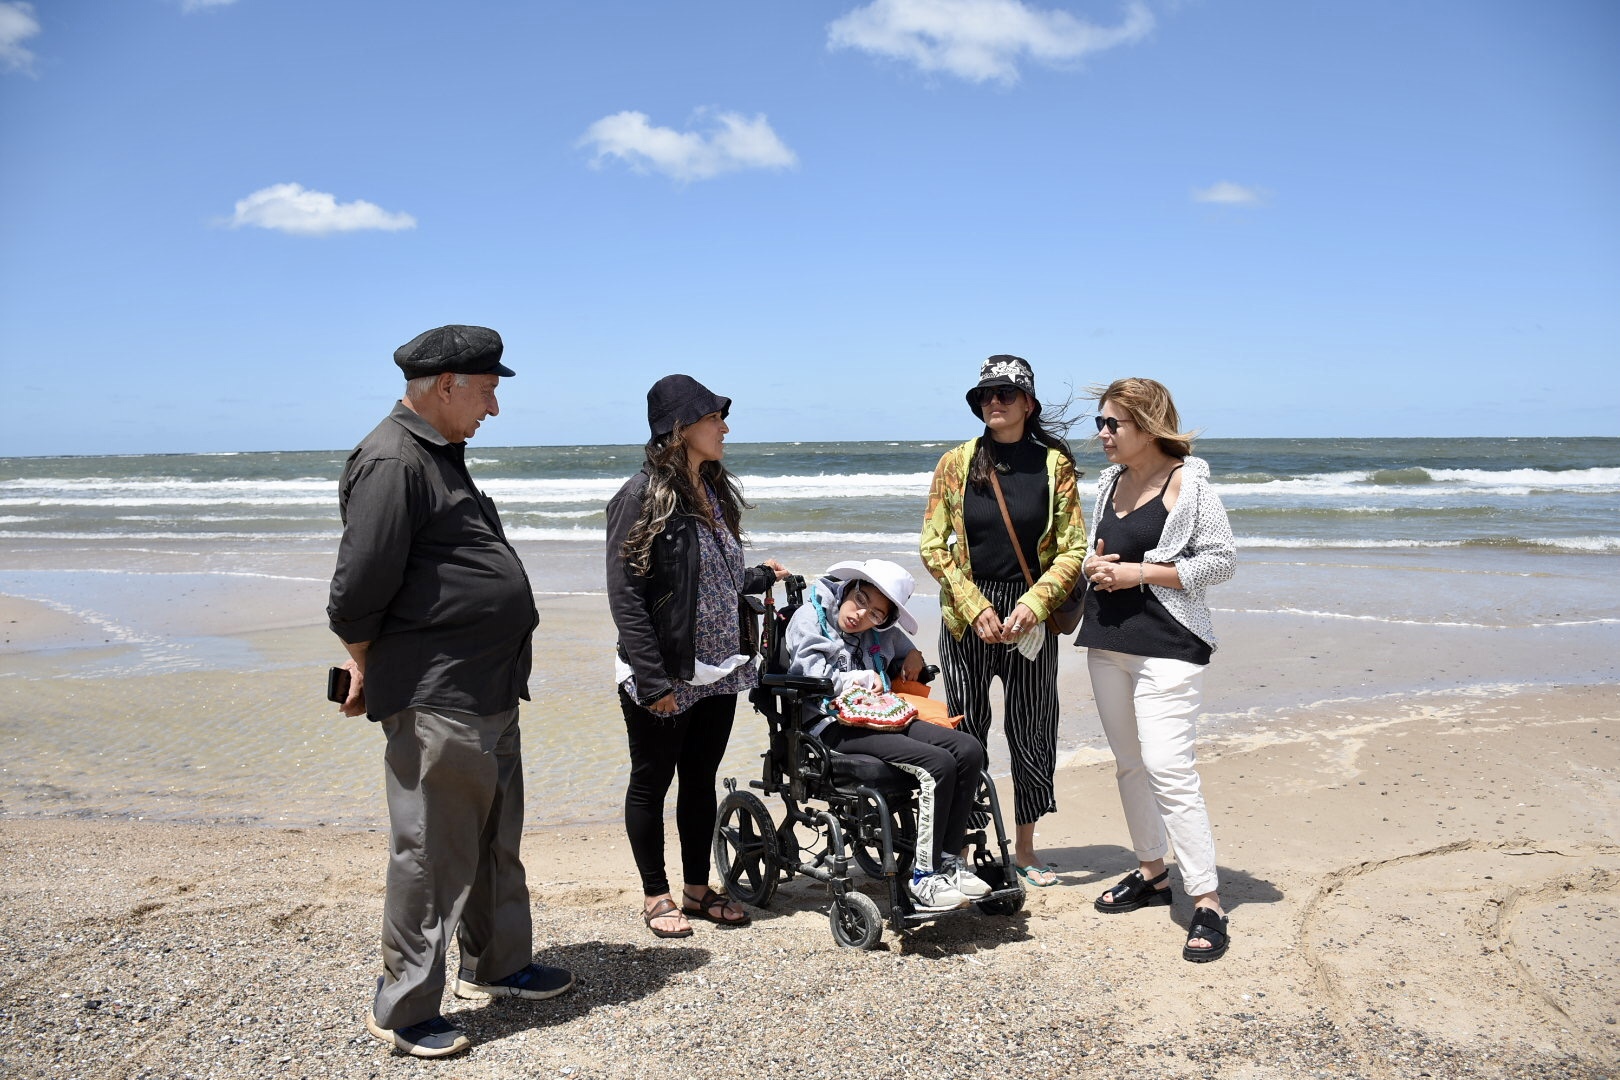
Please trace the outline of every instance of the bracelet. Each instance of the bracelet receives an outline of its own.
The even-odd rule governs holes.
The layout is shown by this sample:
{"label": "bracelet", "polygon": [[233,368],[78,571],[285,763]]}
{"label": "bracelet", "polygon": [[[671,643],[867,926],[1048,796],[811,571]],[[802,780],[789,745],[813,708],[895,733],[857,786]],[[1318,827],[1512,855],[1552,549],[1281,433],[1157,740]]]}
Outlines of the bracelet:
{"label": "bracelet", "polygon": [[1139,584],[1138,582],[1139,591],[1145,592],[1145,563],[1139,563]]}

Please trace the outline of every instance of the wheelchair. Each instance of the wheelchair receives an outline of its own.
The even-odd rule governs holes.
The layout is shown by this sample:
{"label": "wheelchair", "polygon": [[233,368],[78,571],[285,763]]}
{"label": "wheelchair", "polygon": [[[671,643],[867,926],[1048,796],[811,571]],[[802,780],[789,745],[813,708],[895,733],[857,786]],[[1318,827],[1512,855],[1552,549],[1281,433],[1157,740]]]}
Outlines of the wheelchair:
{"label": "wheelchair", "polygon": [[[730,897],[754,907],[767,907],[778,886],[799,874],[828,884],[832,897],[829,920],[833,937],[841,946],[871,950],[881,941],[884,918],[876,902],[853,884],[852,865],[884,885],[890,926],[896,935],[941,917],[975,909],[987,915],[1012,916],[1024,908],[1025,896],[990,774],[982,774],[966,840],[973,871],[993,888],[990,894],[954,911],[918,911],[908,888],[917,842],[916,779],[875,757],[833,751],[807,729],[830,712],[831,680],[788,675],[783,635],[788,621],[804,600],[805,580],[795,575],[786,580],[787,601],[780,609],[767,597],[759,646],[764,662],[759,687],[750,694],[755,711],[765,716],[769,734],[762,779],[749,781],[749,787],[781,797],[785,814],[777,824],[761,799],[726,777],[713,840],[714,862]],[[973,829],[974,821],[986,821],[995,828],[996,846],[992,849],[984,828]]]}

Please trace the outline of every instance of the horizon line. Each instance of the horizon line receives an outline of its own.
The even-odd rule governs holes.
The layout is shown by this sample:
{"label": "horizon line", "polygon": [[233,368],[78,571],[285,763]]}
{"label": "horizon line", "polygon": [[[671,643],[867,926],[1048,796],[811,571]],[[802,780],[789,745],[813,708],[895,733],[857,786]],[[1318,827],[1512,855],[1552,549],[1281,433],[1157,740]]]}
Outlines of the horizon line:
{"label": "horizon line", "polygon": [[[1455,436],[1417,435],[1215,436],[1197,438],[1193,443],[1248,442],[1297,442],[1363,440],[1374,441],[1473,441],[1518,442],[1594,440],[1606,439],[1620,441],[1620,434],[1592,435],[1481,435]],[[114,458],[326,453],[349,454],[352,447],[215,450],[157,450],[0,454],[0,460],[37,460],[71,458]],[[967,440],[958,435],[947,438],[886,439],[806,439],[727,441],[727,446],[786,446],[870,444],[899,446],[909,444],[956,445]],[[570,441],[566,442],[512,444],[492,443],[468,444],[468,451],[494,450],[556,449],[575,447],[620,447],[641,450],[645,443],[592,443]],[[1070,440],[1071,445],[1086,443],[1093,436]]]}

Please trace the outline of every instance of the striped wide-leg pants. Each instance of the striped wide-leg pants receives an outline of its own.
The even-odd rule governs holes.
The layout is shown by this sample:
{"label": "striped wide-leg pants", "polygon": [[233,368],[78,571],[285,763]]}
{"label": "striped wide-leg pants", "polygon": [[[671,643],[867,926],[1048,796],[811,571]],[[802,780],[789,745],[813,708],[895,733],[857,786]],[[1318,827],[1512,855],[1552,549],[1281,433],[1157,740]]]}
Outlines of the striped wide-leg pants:
{"label": "striped wide-leg pants", "polygon": [[[1056,810],[1054,780],[1059,712],[1057,681],[1059,638],[1050,634],[1034,660],[1026,660],[1015,645],[983,642],[969,627],[958,642],[942,624],[939,639],[940,664],[950,714],[964,714],[962,729],[987,745],[992,716],[989,693],[991,680],[1000,677],[1004,691],[1003,726],[1009,749],[1015,796],[1015,823],[1030,824]],[[974,582],[1002,619],[1006,619],[1028,587],[1022,580],[1014,582],[978,581]]]}

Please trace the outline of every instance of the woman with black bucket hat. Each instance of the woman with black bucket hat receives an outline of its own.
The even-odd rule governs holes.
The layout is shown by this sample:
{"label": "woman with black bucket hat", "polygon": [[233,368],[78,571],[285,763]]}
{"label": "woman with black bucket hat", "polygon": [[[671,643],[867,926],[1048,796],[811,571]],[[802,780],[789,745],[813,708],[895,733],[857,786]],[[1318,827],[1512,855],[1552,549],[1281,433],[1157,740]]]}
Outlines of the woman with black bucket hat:
{"label": "woman with black bucket hat", "polygon": [[[718,396],[689,376],[677,374],[660,379],[648,392],[649,438],[641,471],[627,481],[607,506],[606,584],[618,635],[616,682],[627,731],[631,768],[625,803],[626,829],[644,889],[643,921],[656,937],[689,937],[693,917],[733,928],[751,920],[740,904],[714,892],[709,885],[710,847],[716,814],[715,777],[729,739],[738,693],[756,686],[754,618],[744,594],[764,593],[789,572],[774,560],[744,566],[739,512],[746,507],[738,484],[722,463],[730,399]],[[677,772],[680,780],[676,814],[684,882],[682,903],[673,901],[664,863],[664,799]]]}
{"label": "woman with black bucket hat", "polygon": [[982,363],[978,384],[966,394],[969,407],[986,426],[983,434],[948,451],[936,466],[921,536],[921,559],[938,582],[942,622],[939,650],[949,712],[966,714],[962,728],[986,743],[991,720],[989,686],[999,676],[1004,690],[1004,730],[1010,751],[1015,797],[1015,860],[1027,885],[1048,886],[1057,881],[1034,848],[1036,820],[1056,810],[1054,784],[1059,707],[1057,685],[1058,641],[1046,624],[1077,584],[1087,544],[1074,458],[1064,437],[1069,426],[1062,409],[1044,411],[1036,395],[1031,365],[1020,357],[996,354]]}

